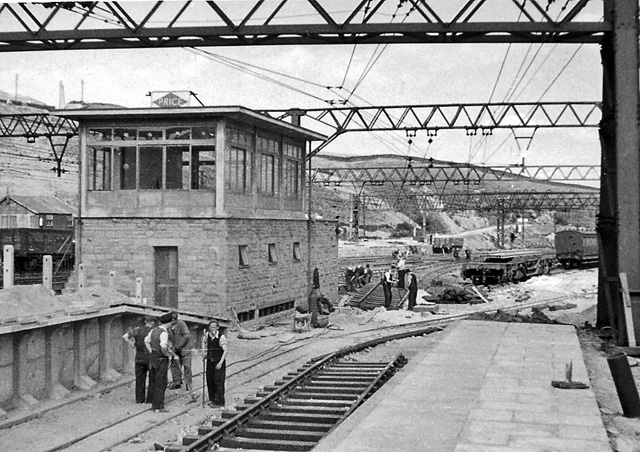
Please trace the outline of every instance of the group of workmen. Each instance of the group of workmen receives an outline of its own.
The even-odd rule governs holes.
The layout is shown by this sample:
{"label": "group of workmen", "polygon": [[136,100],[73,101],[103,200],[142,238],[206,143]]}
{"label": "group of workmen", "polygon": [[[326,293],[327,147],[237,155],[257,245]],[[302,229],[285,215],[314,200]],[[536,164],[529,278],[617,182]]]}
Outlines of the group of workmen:
{"label": "group of workmen", "polygon": [[[151,403],[151,409],[157,412],[167,412],[165,405],[165,389],[175,390],[181,388],[183,382],[192,402],[198,401],[198,396],[193,392],[192,381],[192,354],[194,342],[192,334],[187,324],[178,317],[178,312],[169,312],[158,317],[152,316],[144,316],[144,324],[132,328],[123,335],[123,339],[135,348],[135,393],[136,403]],[[226,405],[224,400],[227,350],[227,339],[219,324],[218,320],[214,319],[209,323],[202,340],[203,366],[209,398],[209,405],[213,407]],[[171,382],[167,381],[169,370],[171,374]]]}
{"label": "group of workmen", "polygon": [[369,264],[365,264],[367,265],[350,266],[346,268],[345,275],[345,279],[346,287],[347,291],[355,290],[361,287],[370,282],[373,274],[372,270]]}
{"label": "group of workmen", "polygon": [[406,266],[405,256],[400,255],[398,263],[391,265],[389,269],[385,271],[381,279],[385,299],[384,304],[385,308],[390,309],[393,297],[391,288],[395,286],[399,289],[404,289],[408,290],[408,310],[413,310],[417,303],[418,282],[417,277],[410,268]]}

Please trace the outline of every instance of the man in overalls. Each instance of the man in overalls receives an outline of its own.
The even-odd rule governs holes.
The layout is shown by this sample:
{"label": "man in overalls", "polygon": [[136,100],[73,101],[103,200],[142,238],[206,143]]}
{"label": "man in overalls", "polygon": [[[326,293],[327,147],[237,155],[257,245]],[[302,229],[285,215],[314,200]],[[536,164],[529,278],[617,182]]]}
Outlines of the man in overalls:
{"label": "man in overalls", "polygon": [[227,341],[225,335],[219,331],[218,321],[214,319],[209,323],[208,330],[203,336],[203,349],[206,355],[206,380],[210,403],[212,407],[225,405],[225,387],[226,369]]}
{"label": "man in overalls", "polygon": [[160,325],[152,330],[145,338],[145,344],[150,354],[150,368],[149,375],[151,394],[152,409],[156,412],[169,412],[165,408],[164,404],[165,400],[165,391],[167,386],[168,376],[167,377],[170,359],[178,359],[169,344],[169,335],[168,331],[173,319],[171,313],[166,313],[159,318]]}

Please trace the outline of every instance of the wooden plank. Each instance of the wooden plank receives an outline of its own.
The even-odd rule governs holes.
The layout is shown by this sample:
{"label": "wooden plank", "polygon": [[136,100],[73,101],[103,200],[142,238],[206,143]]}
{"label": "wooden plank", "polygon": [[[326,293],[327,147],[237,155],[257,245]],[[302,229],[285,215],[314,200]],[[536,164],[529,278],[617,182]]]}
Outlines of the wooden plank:
{"label": "wooden plank", "polygon": [[626,326],[629,347],[636,347],[635,332],[633,321],[631,305],[631,299],[629,290],[627,276],[625,272],[620,272],[620,278],[621,288],[623,300],[624,314]]}

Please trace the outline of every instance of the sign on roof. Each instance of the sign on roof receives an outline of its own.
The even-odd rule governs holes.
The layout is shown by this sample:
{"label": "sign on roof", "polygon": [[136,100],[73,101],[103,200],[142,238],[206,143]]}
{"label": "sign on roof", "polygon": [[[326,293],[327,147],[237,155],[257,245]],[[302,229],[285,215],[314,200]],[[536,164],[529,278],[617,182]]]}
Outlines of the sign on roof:
{"label": "sign on roof", "polygon": [[151,92],[151,107],[160,108],[177,108],[190,106],[190,91],[160,91],[158,92]]}

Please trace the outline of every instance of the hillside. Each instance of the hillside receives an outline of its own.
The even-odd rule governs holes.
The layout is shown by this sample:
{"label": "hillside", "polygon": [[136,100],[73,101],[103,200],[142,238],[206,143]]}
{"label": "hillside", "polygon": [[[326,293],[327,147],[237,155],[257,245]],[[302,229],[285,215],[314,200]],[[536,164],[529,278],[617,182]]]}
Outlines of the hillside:
{"label": "hillside", "polygon": [[[67,172],[58,177],[53,170],[55,162],[51,145],[46,138],[37,138],[34,143],[29,143],[26,138],[0,138],[0,196],[4,196],[8,192],[13,194],[38,196],[44,195],[57,197],[73,205],[77,205],[78,187],[77,158],[77,147],[76,140],[71,140],[65,153],[64,167]],[[48,112],[51,108],[34,99],[21,97],[16,101],[10,98],[6,92],[0,91],[0,115],[23,114],[34,114]]]}
{"label": "hillside", "polygon": [[[313,203],[312,212],[330,220],[339,215],[341,223],[349,224],[351,197],[357,193],[375,198],[394,199],[399,195],[429,195],[443,193],[448,194],[468,192],[479,193],[511,192],[515,191],[558,192],[595,189],[574,184],[556,182],[536,181],[525,178],[507,181],[485,181],[481,185],[441,183],[430,185],[393,184],[388,182],[378,186],[367,185],[355,186],[351,183],[343,183],[338,186],[332,185],[314,184],[312,194]],[[373,210],[361,207],[360,227],[366,227],[367,235],[386,237],[391,234],[405,235],[416,226],[421,226],[424,214],[416,209],[408,209],[400,206],[395,210]],[[406,168],[409,163],[415,168],[432,164],[436,167],[450,165],[450,162],[413,158],[410,163],[405,157],[394,155],[351,156],[347,157],[317,154],[312,161],[313,168],[349,168],[357,171],[366,168]],[[469,209],[462,212],[426,212],[427,232],[431,234],[460,234],[466,231],[494,226],[497,222],[497,212],[475,212],[472,205]],[[525,217],[529,223],[527,241],[545,243],[545,237],[554,231],[554,216],[557,227],[577,226],[591,229],[595,228],[595,216],[593,212],[555,212],[553,216],[548,212],[525,211]],[[506,214],[505,223],[507,227],[515,228],[517,218],[522,216],[522,212]]]}

